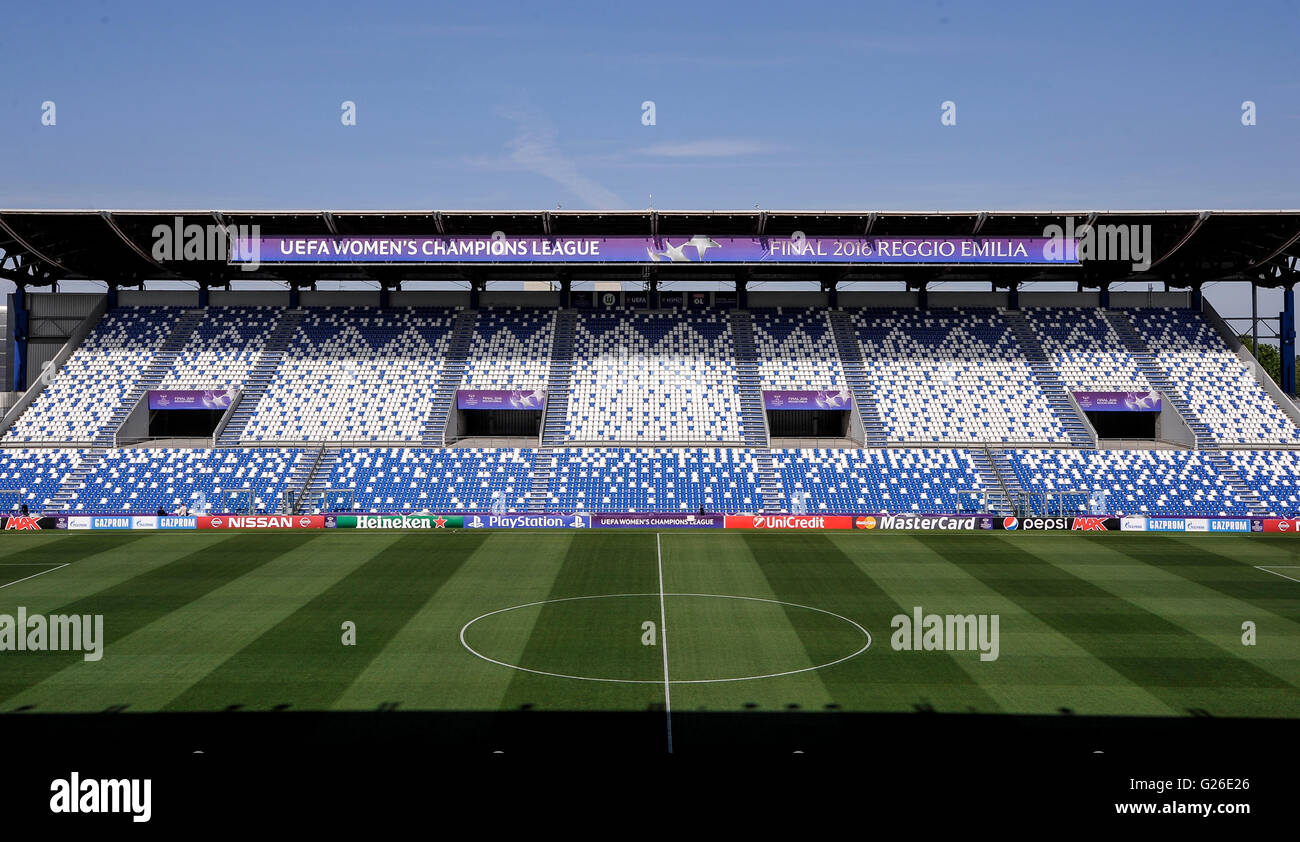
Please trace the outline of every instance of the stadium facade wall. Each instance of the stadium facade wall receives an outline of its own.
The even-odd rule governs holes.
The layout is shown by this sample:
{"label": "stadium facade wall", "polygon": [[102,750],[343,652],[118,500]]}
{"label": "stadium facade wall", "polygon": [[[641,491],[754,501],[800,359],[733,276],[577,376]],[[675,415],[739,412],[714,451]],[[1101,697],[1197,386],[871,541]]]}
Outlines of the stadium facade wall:
{"label": "stadium facade wall", "polygon": [[1159,307],[1191,307],[1191,293],[1187,291],[1154,292],[1122,291],[1113,291],[1110,296],[1110,306],[1115,309],[1126,308]]}
{"label": "stadium facade wall", "polygon": [[371,307],[376,307],[380,306],[381,297],[379,291],[303,290],[300,294],[300,306],[305,307],[358,307],[362,306]]}
{"label": "stadium facade wall", "polygon": [[390,306],[397,307],[469,307],[470,297],[468,291],[429,291],[391,291],[390,296]]}
{"label": "stadium facade wall", "polygon": [[[559,307],[562,295],[557,291],[501,290],[487,290],[480,294],[480,307],[508,307],[512,306],[535,307]],[[468,306],[468,300],[464,303]]]}
{"label": "stadium facade wall", "polygon": [[11,391],[13,387],[13,362],[12,358],[14,346],[14,311],[13,306],[14,294],[8,294],[4,299],[4,306],[0,308],[0,334],[3,338],[4,342],[3,348],[0,352],[0,390]]}
{"label": "stadium facade wall", "polygon": [[156,306],[199,307],[199,290],[151,290],[123,289],[118,291],[118,306]]}
{"label": "stadium facade wall", "polygon": [[55,358],[62,350],[87,316],[98,309],[101,313],[106,306],[107,296],[102,293],[64,293],[54,294],[29,292],[26,299],[28,314],[28,344],[26,365],[26,378],[28,384],[36,385],[44,363]]}
{"label": "stadium facade wall", "polygon": [[1100,294],[1095,292],[1027,292],[1023,291],[1018,295],[1020,308],[1051,307],[1062,307],[1095,308],[1100,307]]}
{"label": "stadium facade wall", "polygon": [[951,292],[929,292],[928,297],[928,306],[932,308],[947,307],[1009,307],[1009,296],[1006,292],[953,291]]}
{"label": "stadium facade wall", "polygon": [[917,293],[904,291],[875,292],[859,291],[847,291],[839,294],[838,299],[840,306],[848,308],[869,307],[894,308],[913,308],[918,306],[919,299]]}
{"label": "stadium facade wall", "polygon": [[818,292],[757,291],[748,293],[748,307],[753,308],[784,307],[824,307],[829,306],[829,294]]}
{"label": "stadium facade wall", "polygon": [[214,306],[267,306],[288,307],[290,303],[290,294],[287,290],[283,291],[275,290],[209,290],[209,305]]}

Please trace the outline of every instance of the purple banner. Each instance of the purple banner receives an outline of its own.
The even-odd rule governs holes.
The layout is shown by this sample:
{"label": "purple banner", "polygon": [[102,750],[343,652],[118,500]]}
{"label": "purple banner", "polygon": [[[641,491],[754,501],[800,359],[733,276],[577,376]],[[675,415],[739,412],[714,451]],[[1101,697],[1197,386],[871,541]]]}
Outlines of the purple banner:
{"label": "purple banner", "polygon": [[1087,412],[1159,412],[1162,408],[1161,395],[1157,392],[1153,391],[1148,393],[1134,392],[1073,392],[1074,396],[1081,409]]}
{"label": "purple banner", "polygon": [[457,390],[457,408],[463,410],[541,410],[545,407],[546,395],[544,390]]}
{"label": "purple banner", "polygon": [[720,514],[702,514],[640,513],[627,513],[625,514],[593,514],[591,518],[593,527],[606,528],[722,528],[724,521],[724,516]]}
{"label": "purple banner", "polygon": [[235,390],[152,390],[148,392],[149,410],[215,410],[222,411],[229,408],[235,394]]}
{"label": "purple banner", "polygon": [[998,237],[961,236],[735,237],[696,235],[691,237],[597,236],[580,237],[538,236],[302,236],[241,237],[230,261],[236,263],[276,264],[531,263],[706,263],[731,264],[776,263],[985,264],[1077,264],[1076,240],[1038,236]]}
{"label": "purple banner", "polygon": [[852,409],[852,393],[847,389],[828,390],[811,391],[763,391],[764,407],[769,410],[814,410],[825,411],[848,410]]}

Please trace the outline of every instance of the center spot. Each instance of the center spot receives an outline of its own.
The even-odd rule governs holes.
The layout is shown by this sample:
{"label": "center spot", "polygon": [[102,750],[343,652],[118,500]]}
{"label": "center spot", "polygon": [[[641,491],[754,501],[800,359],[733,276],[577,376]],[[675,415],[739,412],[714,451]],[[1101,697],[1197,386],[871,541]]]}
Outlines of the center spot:
{"label": "center spot", "polygon": [[[667,643],[669,682],[675,684],[753,680],[827,668],[865,652],[872,642],[868,631],[852,619],[818,608],[762,598],[706,594],[665,594],[666,628],[660,628],[660,597],[658,593],[606,595],[549,600],[500,609],[470,620],[461,630],[461,643],[474,655],[501,666],[559,678],[610,682],[660,684],[664,682],[663,647]],[[655,646],[642,646],[643,622],[654,622],[658,639]]]}

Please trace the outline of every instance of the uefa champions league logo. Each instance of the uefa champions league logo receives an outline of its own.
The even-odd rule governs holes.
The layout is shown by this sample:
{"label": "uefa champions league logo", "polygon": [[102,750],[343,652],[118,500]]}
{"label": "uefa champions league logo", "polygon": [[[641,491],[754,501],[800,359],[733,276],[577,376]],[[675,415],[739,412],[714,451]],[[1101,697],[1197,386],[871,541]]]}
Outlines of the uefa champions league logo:
{"label": "uefa champions league logo", "polygon": [[851,400],[851,392],[846,389],[842,389],[836,392],[824,391],[818,393],[816,399],[816,404],[823,409],[843,409],[847,408]]}
{"label": "uefa champions league logo", "polygon": [[1159,393],[1152,391],[1145,394],[1133,393],[1126,395],[1124,400],[1126,408],[1133,411],[1154,411],[1160,403],[1160,398]]}
{"label": "uefa champions league logo", "polygon": [[546,392],[543,390],[539,389],[530,391],[518,391],[512,392],[510,399],[510,403],[513,408],[528,409],[540,409],[544,405]]}
{"label": "uefa champions league logo", "polygon": [[670,241],[664,239],[665,247],[664,252],[656,252],[647,246],[646,250],[651,262],[660,262],[664,260],[671,262],[692,262],[690,257],[684,253],[687,247],[694,247],[697,253],[697,260],[702,262],[708,249],[713,248],[721,248],[720,244],[705,235],[696,235],[679,246],[673,246]]}

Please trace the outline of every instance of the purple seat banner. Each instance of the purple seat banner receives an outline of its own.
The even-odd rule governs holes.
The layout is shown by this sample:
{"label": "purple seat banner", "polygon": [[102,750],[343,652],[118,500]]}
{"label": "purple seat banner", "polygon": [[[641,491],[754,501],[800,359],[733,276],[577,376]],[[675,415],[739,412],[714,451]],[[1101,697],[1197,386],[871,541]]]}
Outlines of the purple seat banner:
{"label": "purple seat banner", "polygon": [[546,394],[544,390],[457,390],[457,409],[484,410],[543,410],[546,400]]}
{"label": "purple seat banner", "polygon": [[1163,408],[1160,393],[1153,391],[1148,393],[1138,392],[1073,392],[1074,396],[1081,409],[1087,412],[1159,412]]}
{"label": "purple seat banner", "polygon": [[229,408],[236,390],[152,390],[148,392],[149,410],[224,410]]}
{"label": "purple seat banner", "polygon": [[847,388],[809,391],[763,391],[765,410],[810,410],[825,411],[848,410],[852,409],[852,394]]}

